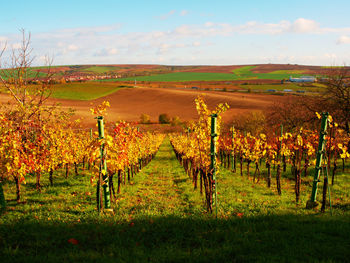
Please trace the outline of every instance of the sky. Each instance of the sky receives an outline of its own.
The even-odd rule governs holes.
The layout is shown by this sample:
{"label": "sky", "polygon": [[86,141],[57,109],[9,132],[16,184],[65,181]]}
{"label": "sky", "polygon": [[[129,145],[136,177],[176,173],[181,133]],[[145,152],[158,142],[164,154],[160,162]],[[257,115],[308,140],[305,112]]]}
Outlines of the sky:
{"label": "sky", "polygon": [[117,0],[68,0],[52,1],[30,0],[18,0],[14,1],[2,1],[0,21],[0,48],[8,47],[2,58],[4,65],[11,50],[19,49],[21,38],[20,28],[30,32],[34,59],[33,65],[45,65],[45,57],[50,57],[55,65],[100,64],[152,64],[175,65],[232,65],[272,63],[333,66],[338,65],[350,65],[350,0],[300,0],[288,1],[248,0],[242,1],[230,0],[170,0],[157,1]]}

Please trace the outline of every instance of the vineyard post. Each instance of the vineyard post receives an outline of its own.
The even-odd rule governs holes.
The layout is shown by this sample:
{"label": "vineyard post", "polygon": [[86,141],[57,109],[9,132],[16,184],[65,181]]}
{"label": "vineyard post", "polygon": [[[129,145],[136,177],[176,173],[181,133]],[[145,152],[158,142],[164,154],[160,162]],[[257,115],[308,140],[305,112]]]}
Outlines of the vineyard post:
{"label": "vineyard post", "polygon": [[313,182],[313,186],[311,195],[310,200],[307,201],[306,207],[310,209],[315,207],[318,205],[316,201],[317,190],[317,186],[318,184],[321,171],[321,165],[325,149],[325,139],[327,126],[327,122],[329,113],[327,112],[322,112],[321,128],[320,131],[318,149],[316,155],[316,160],[315,173]]}
{"label": "vineyard post", "polygon": [[6,202],[3,190],[2,183],[0,180],[0,212],[1,210],[6,208]]}
{"label": "vineyard post", "polygon": [[234,125],[232,125],[232,151],[231,155],[232,171],[236,172],[235,171],[235,167],[234,158],[234,144],[235,134]]}
{"label": "vineyard post", "polygon": [[211,163],[210,168],[212,172],[213,186],[214,193],[214,197],[216,216],[217,218],[217,191],[216,172],[216,151],[217,131],[217,114],[212,114],[211,117]]}
{"label": "vineyard post", "polygon": [[90,129],[90,140],[92,140],[93,136],[93,132],[91,127]]}
{"label": "vineyard post", "polygon": [[282,154],[281,153],[282,147],[283,133],[283,124],[280,124],[280,130],[281,128],[280,134],[281,138],[282,138],[280,143],[280,147],[279,160],[278,160],[279,162],[282,158]]}
{"label": "vineyard post", "polygon": [[[105,207],[106,209],[110,209],[111,204],[110,203],[110,199],[109,186],[107,170],[107,163],[106,161],[104,143],[102,143],[100,147],[101,158],[100,173],[102,173],[103,177],[103,187],[104,193]],[[97,117],[98,127],[99,139],[104,139],[104,123],[103,116],[99,116]]]}
{"label": "vineyard post", "polygon": [[283,124],[280,125],[281,131],[281,135],[280,133],[281,138],[280,142],[279,149],[277,157],[277,164],[276,181],[276,185],[279,196],[280,195],[282,194],[281,187],[281,162],[280,164],[281,158],[282,145],[283,135]]}

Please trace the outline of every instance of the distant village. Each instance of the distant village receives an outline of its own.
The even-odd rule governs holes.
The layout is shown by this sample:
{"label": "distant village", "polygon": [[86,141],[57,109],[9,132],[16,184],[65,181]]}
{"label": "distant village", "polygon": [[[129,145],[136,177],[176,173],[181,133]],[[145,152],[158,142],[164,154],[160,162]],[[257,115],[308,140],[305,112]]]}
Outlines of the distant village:
{"label": "distant village", "polygon": [[[82,82],[98,80],[103,80],[120,78],[121,76],[116,74],[100,75],[77,74],[76,74],[72,75],[68,75],[60,77],[53,78],[53,80],[50,80],[54,83],[61,83],[78,82]],[[31,81],[32,84],[38,84],[41,80],[36,79]]]}
{"label": "distant village", "polygon": [[94,80],[100,80],[113,79],[120,78],[120,76],[116,74],[115,75],[111,74],[107,75],[80,75],[76,74],[78,75],[73,75],[65,76],[63,77],[66,83],[67,82],[82,82]]}

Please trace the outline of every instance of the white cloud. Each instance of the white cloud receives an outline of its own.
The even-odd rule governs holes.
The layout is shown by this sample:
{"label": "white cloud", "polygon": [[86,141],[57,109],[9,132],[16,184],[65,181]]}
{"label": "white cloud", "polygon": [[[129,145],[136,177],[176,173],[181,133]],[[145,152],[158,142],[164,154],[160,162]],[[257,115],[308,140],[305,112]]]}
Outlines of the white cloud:
{"label": "white cloud", "polygon": [[99,50],[93,55],[98,57],[101,56],[101,57],[108,56],[112,56],[118,54],[118,49],[114,48],[104,48]]}
{"label": "white cloud", "polygon": [[165,20],[169,18],[175,14],[175,10],[172,10],[167,13],[158,17],[160,20]]}
{"label": "white cloud", "polygon": [[159,48],[159,53],[166,53],[169,49],[170,47],[171,49],[171,45],[167,44],[161,44]]}
{"label": "white cloud", "polygon": [[[166,61],[176,61],[180,63],[191,63],[191,56],[196,55],[195,63],[223,63],[232,60],[231,64],[237,64],[236,56],[240,57],[241,62],[250,63],[269,62],[260,60],[260,54],[271,53],[268,58],[273,62],[290,63],[302,63],[302,59],[313,64],[317,61],[328,61],[334,57],[327,58],[321,51],[318,59],[314,48],[305,44],[306,50],[315,57],[302,57],[300,53],[286,42],[276,44],[274,50],[269,52],[272,38],[268,41],[263,36],[285,35],[297,39],[298,35],[323,35],[327,38],[333,38],[339,44],[350,44],[350,27],[337,28],[323,27],[315,21],[304,18],[299,18],[294,21],[283,20],[272,23],[264,23],[257,21],[249,21],[242,24],[220,23],[209,21],[202,24],[183,24],[177,27],[154,31],[120,32],[118,24],[94,27],[74,28],[63,29],[37,34],[32,34],[32,46],[37,54],[54,54],[56,64],[99,63],[148,63],[161,57]],[[253,39],[262,39],[260,46],[267,46],[264,52],[255,47],[251,47],[252,52],[246,51],[247,58],[243,59],[239,52],[226,49],[227,57],[219,54],[226,52],[219,46],[226,46],[221,40],[225,38],[230,41],[237,37],[238,42],[241,46],[243,41],[248,41],[246,35],[261,35]],[[0,36],[0,46],[2,39],[6,39],[9,44],[18,42],[18,36]],[[181,12],[172,10],[166,15],[181,15]],[[194,54],[197,51],[203,51],[201,55]],[[276,55],[276,53],[283,53],[287,54],[283,56]],[[340,53],[332,50],[340,58]],[[285,46],[284,50],[278,47]],[[344,60],[348,61],[347,56]]]}
{"label": "white cloud", "polygon": [[184,25],[177,27],[174,31],[175,34],[184,35],[192,35],[194,34],[194,30],[191,26],[187,25]]}
{"label": "white cloud", "polygon": [[342,35],[344,36],[340,36],[337,41],[336,43],[339,44],[350,44],[350,36]]}
{"label": "white cloud", "polygon": [[180,16],[185,16],[189,13],[188,12],[187,10],[183,10],[180,12]]}
{"label": "white cloud", "polygon": [[176,43],[175,46],[177,48],[182,48],[186,47],[186,44],[182,43]]}
{"label": "white cloud", "polygon": [[11,48],[14,49],[20,49],[21,47],[21,43],[15,43],[11,45]]}
{"label": "white cloud", "polygon": [[337,55],[333,53],[327,53],[323,55],[325,56],[324,57],[328,59],[333,59],[331,60],[337,59]]}
{"label": "white cloud", "polygon": [[229,36],[235,34],[267,35],[290,34],[311,34],[350,33],[350,27],[338,28],[320,27],[319,23],[313,20],[303,18],[299,18],[293,21],[282,20],[276,23],[263,23],[255,21],[249,21],[244,24],[236,25],[225,23],[216,23],[208,21],[202,25],[181,25],[172,31],[176,34],[190,36]]}
{"label": "white cloud", "polygon": [[212,22],[208,22],[210,21],[206,22],[205,25],[204,23],[205,27],[211,27],[215,24]]}
{"label": "white cloud", "polygon": [[157,31],[158,32],[153,32],[152,35],[153,38],[158,38],[163,37],[167,34],[165,32]]}
{"label": "white cloud", "polygon": [[0,42],[4,42],[8,41],[8,37],[2,36],[0,36]]}
{"label": "white cloud", "polygon": [[299,33],[314,33],[319,32],[320,28],[318,23],[316,21],[303,18],[297,18],[299,19],[295,20],[291,27],[292,32]]}
{"label": "white cloud", "polygon": [[70,51],[74,51],[78,50],[78,46],[74,45],[75,44],[70,44],[69,46],[68,44],[67,50]]}

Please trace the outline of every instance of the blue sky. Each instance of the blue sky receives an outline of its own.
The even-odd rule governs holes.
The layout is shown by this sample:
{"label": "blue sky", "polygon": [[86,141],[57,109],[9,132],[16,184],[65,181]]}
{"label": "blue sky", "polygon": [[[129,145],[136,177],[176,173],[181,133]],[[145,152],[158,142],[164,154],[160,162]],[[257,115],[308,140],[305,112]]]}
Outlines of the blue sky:
{"label": "blue sky", "polygon": [[[2,2],[0,22],[0,47],[7,43],[8,50],[18,48],[20,39],[19,29],[23,28],[31,33],[33,53],[36,57],[34,65],[43,65],[45,55],[52,57],[55,65],[86,64],[116,64],[129,63],[181,65],[224,65],[270,63],[284,63],[314,65],[350,65],[350,1],[338,0],[250,1],[197,0],[157,1],[127,1],[97,0],[26,1],[18,0]],[[5,53],[2,60],[6,59]]]}

